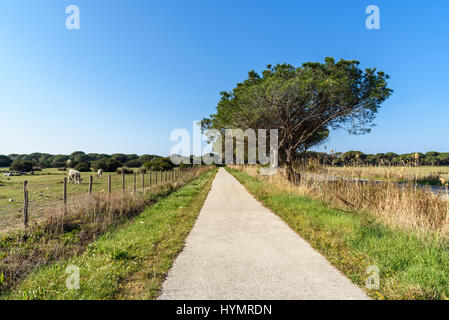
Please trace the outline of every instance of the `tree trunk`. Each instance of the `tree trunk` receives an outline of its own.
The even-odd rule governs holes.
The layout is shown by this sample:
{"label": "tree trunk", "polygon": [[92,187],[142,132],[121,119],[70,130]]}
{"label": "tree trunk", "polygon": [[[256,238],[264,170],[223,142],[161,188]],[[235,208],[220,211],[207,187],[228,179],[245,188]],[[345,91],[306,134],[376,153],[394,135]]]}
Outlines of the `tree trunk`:
{"label": "tree trunk", "polygon": [[300,181],[300,174],[295,172],[294,167],[293,156],[293,152],[290,150],[288,150],[286,156],[285,166],[285,170],[286,178],[295,185],[299,185]]}

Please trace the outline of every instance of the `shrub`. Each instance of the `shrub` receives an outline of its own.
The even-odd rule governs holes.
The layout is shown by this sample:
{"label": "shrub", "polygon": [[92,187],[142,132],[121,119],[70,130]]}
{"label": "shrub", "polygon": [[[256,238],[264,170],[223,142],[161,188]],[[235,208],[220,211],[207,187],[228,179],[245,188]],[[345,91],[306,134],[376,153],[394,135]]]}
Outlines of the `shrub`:
{"label": "shrub", "polygon": [[48,168],[52,165],[51,164],[49,160],[40,160],[37,164],[39,167],[44,168]]}
{"label": "shrub", "polygon": [[76,165],[74,169],[81,172],[89,172],[91,171],[90,164],[85,162],[81,162]]}
{"label": "shrub", "polygon": [[151,171],[158,171],[169,170],[173,168],[174,166],[170,159],[168,158],[161,158],[154,160],[145,162],[144,166],[150,170]]}
{"label": "shrub", "polygon": [[76,167],[80,162],[73,160],[69,159],[68,161],[67,159],[66,166],[69,168],[76,168]]}
{"label": "shrub", "polygon": [[125,173],[126,174],[132,174],[134,171],[133,170],[126,167],[120,167],[122,168],[117,168],[116,172],[119,174]]}
{"label": "shrub", "polygon": [[147,171],[148,170],[144,167],[140,167],[138,170],[138,173],[143,173],[144,175]]}
{"label": "shrub", "polygon": [[138,159],[133,159],[135,160],[131,160],[126,163],[126,166],[130,168],[138,168],[142,166],[142,161]]}
{"label": "shrub", "polygon": [[95,170],[97,170],[101,169],[106,172],[113,172],[117,170],[117,168],[121,167],[121,163],[117,160],[112,158],[104,158],[97,161],[96,161],[92,164],[92,168]]}
{"label": "shrub", "polygon": [[0,155],[0,167],[9,167],[11,165],[12,161],[9,157],[2,155]]}
{"label": "shrub", "polygon": [[20,171],[29,172],[33,170],[34,163],[31,161],[25,160],[21,160],[23,161],[15,161],[11,163],[10,169],[16,171]]}
{"label": "shrub", "polygon": [[112,156],[110,157],[118,161],[123,164],[124,164],[130,160],[128,156],[124,154],[119,153],[117,154],[110,155]]}

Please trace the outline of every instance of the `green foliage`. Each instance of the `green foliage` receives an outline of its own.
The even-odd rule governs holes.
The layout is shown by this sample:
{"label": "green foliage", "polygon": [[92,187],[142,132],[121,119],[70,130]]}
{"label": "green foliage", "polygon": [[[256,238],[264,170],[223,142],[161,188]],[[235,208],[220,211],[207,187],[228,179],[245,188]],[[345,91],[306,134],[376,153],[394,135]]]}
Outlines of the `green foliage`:
{"label": "green foliage", "polygon": [[449,153],[441,153],[433,151],[425,153],[416,152],[403,154],[397,154],[392,152],[372,154],[365,154],[360,151],[349,151],[345,153],[333,153],[329,154],[321,152],[309,151],[305,153],[297,154],[297,159],[300,160],[304,158],[309,159],[315,159],[319,161],[319,163],[326,163],[327,165],[344,166],[396,166],[421,166],[425,165],[432,166],[444,166],[449,165]]}
{"label": "green foliage", "polygon": [[121,164],[125,164],[126,162],[130,160],[128,156],[124,154],[118,153],[116,154],[111,155],[111,158],[116,160],[120,162]]}
{"label": "green foliage", "polygon": [[8,157],[4,155],[0,155],[0,167],[9,167],[11,165],[12,161],[13,160]]}
{"label": "green foliage", "polygon": [[134,173],[134,170],[132,169],[130,169],[126,167],[119,167],[121,168],[117,168],[116,171],[116,172],[120,174],[124,173],[126,174],[130,174]]}
{"label": "green foliage", "polygon": [[[212,170],[202,175],[180,189],[176,191],[175,186],[159,188],[147,193],[148,202],[155,205],[149,206],[135,219],[102,235],[82,252],[54,263],[55,258],[51,255],[42,259],[46,264],[26,274],[25,279],[11,290],[7,292],[2,292],[0,299],[6,299],[59,300],[63,299],[72,300],[77,299],[86,300],[137,299],[155,299],[159,295],[162,283],[173,261],[184,246],[184,241],[194,224],[204,201],[210,189],[216,170]],[[68,265],[75,265],[80,267],[80,290],[67,290],[66,283],[66,269]],[[145,289],[135,297],[126,288],[133,287],[136,282]],[[60,242],[52,241],[53,247]],[[130,286],[123,286],[125,280]],[[34,250],[33,257],[38,254]],[[31,241],[37,237],[30,237]],[[16,242],[23,243],[22,239]],[[74,249],[73,252],[80,252]]]}
{"label": "green foliage", "polygon": [[127,154],[126,156],[128,157],[128,161],[136,160],[139,159],[139,156],[135,154]]}
{"label": "green foliage", "polygon": [[378,299],[398,299],[402,300],[419,299],[447,299],[449,295],[449,274],[446,269],[449,264],[448,240],[435,235],[423,235],[413,231],[390,228],[382,224],[372,221],[361,215],[354,212],[342,211],[330,208],[320,201],[312,199],[281,189],[236,170],[229,170],[252,194],[281,218],[333,264],[359,286],[365,287],[365,281],[367,277],[366,268],[371,265],[377,265],[380,270],[380,289],[368,291],[371,297]]}
{"label": "green foliage", "polygon": [[12,162],[10,168],[11,170],[18,171],[29,172],[33,170],[34,163],[32,161],[26,160],[21,160]]}
{"label": "green foliage", "polygon": [[160,158],[162,157],[155,155],[153,155],[146,154],[141,156],[140,155],[139,160],[143,163]]}
{"label": "green foliage", "polygon": [[131,160],[126,163],[126,166],[130,168],[138,168],[142,166],[143,164],[143,162],[139,159],[133,159],[135,160]]}
{"label": "green foliage", "polygon": [[342,160],[346,163],[350,163],[356,165],[362,164],[366,158],[366,155],[363,153],[359,151],[351,151],[344,153],[342,156]]}
{"label": "green foliage", "polygon": [[105,158],[101,159],[92,163],[92,167],[94,170],[98,170],[101,169],[106,172],[113,172],[117,170],[121,165],[121,163],[117,160],[113,158]]}
{"label": "green foliage", "polygon": [[253,129],[279,129],[279,162],[286,164],[288,169],[292,170],[294,156],[298,149],[307,149],[321,142],[327,135],[317,136],[317,132],[325,132],[330,128],[344,128],[352,134],[362,134],[369,131],[375,116],[380,106],[390,95],[392,90],[387,87],[388,75],[373,68],[359,69],[359,61],[349,60],[340,60],[337,64],[333,58],[326,58],[324,63],[305,63],[298,68],[288,64],[269,65],[260,75],[253,71],[249,72],[248,79],[239,84],[230,92],[222,92],[216,113],[201,122],[202,130],[215,129],[222,131],[228,128]]}
{"label": "green foliage", "polygon": [[151,161],[145,162],[144,166],[151,171],[156,171],[171,170],[174,166],[174,165],[169,158],[160,158]]}
{"label": "green foliage", "polygon": [[91,168],[89,163],[83,162],[81,162],[76,165],[74,169],[79,171],[82,172],[91,172]]}

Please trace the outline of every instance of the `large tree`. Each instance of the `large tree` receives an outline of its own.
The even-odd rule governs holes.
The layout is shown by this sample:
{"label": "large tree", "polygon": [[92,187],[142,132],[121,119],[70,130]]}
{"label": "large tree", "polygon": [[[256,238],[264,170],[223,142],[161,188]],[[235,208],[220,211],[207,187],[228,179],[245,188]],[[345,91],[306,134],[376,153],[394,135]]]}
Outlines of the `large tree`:
{"label": "large tree", "polygon": [[254,71],[249,72],[248,79],[239,84],[230,92],[222,92],[217,108],[217,112],[202,121],[202,128],[207,129],[211,128],[220,130],[231,129],[279,129],[279,160],[286,168],[287,177],[292,180],[293,176],[293,163],[295,155],[301,146],[308,145],[317,137],[317,133],[324,130],[342,128],[347,130],[352,134],[361,134],[369,132],[376,114],[381,104],[389,97],[392,92],[387,86],[388,75],[373,68],[359,69],[359,61],[349,60],[340,60],[337,64],[333,58],[326,58],[324,63],[305,63],[301,66],[297,67],[287,64],[269,65],[260,75]]}

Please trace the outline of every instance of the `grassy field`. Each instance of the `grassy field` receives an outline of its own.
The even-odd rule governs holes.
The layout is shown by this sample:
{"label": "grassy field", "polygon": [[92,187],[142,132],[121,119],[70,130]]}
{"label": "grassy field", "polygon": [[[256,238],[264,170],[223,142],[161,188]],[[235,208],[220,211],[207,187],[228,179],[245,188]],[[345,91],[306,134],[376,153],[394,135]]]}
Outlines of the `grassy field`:
{"label": "grassy field", "polygon": [[377,299],[448,299],[449,292],[449,240],[434,233],[429,233],[425,235],[389,226],[378,221],[375,217],[365,214],[331,208],[320,200],[311,199],[279,184],[270,184],[243,172],[232,169],[228,169],[248,190],[266,206],[276,213],[292,228],[296,231],[355,283],[364,288],[365,281],[368,276],[366,272],[368,266],[375,265],[380,269],[380,290],[369,290],[365,289],[370,296]]}
{"label": "grassy field", "polygon": [[[36,171],[34,175],[28,175],[5,177],[1,173],[0,180],[0,231],[21,224],[23,219],[23,181],[28,180],[29,200],[29,207],[30,221],[34,221],[41,218],[47,208],[62,203],[63,195],[63,180],[67,175],[67,171],[59,171],[56,169],[45,169],[41,171]],[[104,193],[108,191],[108,175],[111,174],[111,185],[112,191],[118,191],[122,190],[122,178],[121,174],[105,172],[102,178],[97,178],[95,172],[87,173],[81,173],[83,181],[80,185],[68,184],[67,189],[67,193],[68,201],[76,199],[77,196],[87,194],[89,182],[89,176],[93,175],[93,182],[92,191],[95,193]],[[131,173],[125,176],[125,187],[128,192],[132,192],[134,187],[134,178]],[[137,176],[137,189],[142,190],[142,177],[139,173]],[[151,172],[153,185],[157,174],[159,183],[161,178],[159,173]],[[149,186],[149,173],[144,175],[144,180],[145,188]]]}
{"label": "grassy field", "polygon": [[[209,170],[182,188],[147,208],[138,216],[125,225],[104,234],[88,246],[87,250],[63,259],[56,263],[47,263],[29,274],[17,287],[2,294],[1,299],[151,299],[157,297],[163,279],[174,259],[183,246],[184,240],[193,225],[210,188],[216,170]],[[70,265],[78,266],[80,273],[80,290],[69,290],[66,286],[66,268]]]}
{"label": "grassy field", "polygon": [[375,167],[332,167],[329,166],[325,167],[318,167],[313,171],[320,173],[344,177],[348,177],[375,180],[406,183],[407,182],[422,184],[435,185],[442,186],[449,182],[449,167],[441,166],[406,166],[391,167],[383,166]]}

